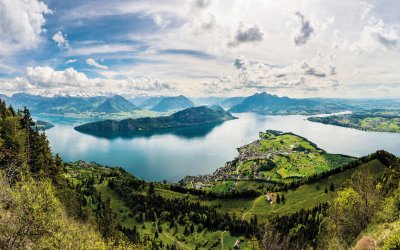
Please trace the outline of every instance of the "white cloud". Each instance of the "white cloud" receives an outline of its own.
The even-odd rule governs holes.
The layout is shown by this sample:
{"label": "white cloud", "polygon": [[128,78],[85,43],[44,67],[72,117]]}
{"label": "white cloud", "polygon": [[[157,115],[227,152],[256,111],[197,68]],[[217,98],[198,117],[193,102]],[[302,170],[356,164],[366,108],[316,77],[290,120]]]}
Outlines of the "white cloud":
{"label": "white cloud", "polygon": [[77,59],[70,59],[65,62],[66,64],[73,63],[77,61]]}
{"label": "white cloud", "polygon": [[52,68],[48,66],[42,67],[27,67],[25,74],[26,79],[33,85],[42,88],[48,88],[64,86],[74,86],[81,87],[90,82],[84,73],[79,72],[72,68],[68,68],[62,71],[57,71]]}
{"label": "white cloud", "polygon": [[59,31],[53,35],[52,40],[56,43],[59,48],[67,48],[69,47],[69,43],[64,34],[60,31]]}
{"label": "white cloud", "polygon": [[0,54],[6,54],[16,50],[34,48],[40,43],[40,36],[44,31],[43,26],[46,22],[45,15],[51,13],[51,10],[42,1],[34,0],[27,1],[25,0],[1,0],[0,5]]}
{"label": "white cloud", "polygon": [[268,91],[273,93],[288,94],[299,97],[306,94],[311,95],[317,95],[326,92],[338,90],[341,86],[339,82],[333,76],[334,67],[330,65],[321,68],[321,64],[326,58],[316,57],[310,61],[305,61],[285,66],[279,66],[256,62],[249,62],[244,56],[234,58],[233,65],[239,72],[228,76],[222,77],[217,80],[203,84],[207,93],[215,95],[215,94],[236,95],[245,93],[250,94],[259,91]]}
{"label": "white cloud", "polygon": [[61,93],[80,94],[84,89],[86,93],[94,95],[101,93],[123,94],[132,95],[146,94],[153,93],[153,95],[157,95],[161,94],[170,95],[176,94],[176,83],[174,83],[150,77],[130,78],[120,79],[89,78],[83,73],[78,71],[71,67],[64,70],[56,70],[48,66],[42,67],[28,67],[26,68],[24,77],[20,77],[10,80],[3,80],[0,84],[0,92],[13,93],[23,91],[28,91],[45,93],[49,94],[54,93]]}
{"label": "white cloud", "polygon": [[97,68],[104,69],[108,69],[108,67],[104,65],[102,65],[98,63],[94,60],[94,59],[90,58],[86,60],[86,63],[89,65],[93,66]]}

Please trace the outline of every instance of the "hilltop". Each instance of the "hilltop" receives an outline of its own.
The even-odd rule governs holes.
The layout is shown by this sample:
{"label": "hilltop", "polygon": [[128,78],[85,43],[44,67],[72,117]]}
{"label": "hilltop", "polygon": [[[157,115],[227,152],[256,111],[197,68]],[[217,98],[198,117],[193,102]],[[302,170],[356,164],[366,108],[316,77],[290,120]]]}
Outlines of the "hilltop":
{"label": "hilltop", "polygon": [[236,118],[219,107],[213,107],[211,108],[204,106],[194,107],[179,111],[169,116],[165,116],[150,118],[127,119],[119,121],[111,120],[89,123],[75,127],[77,131],[88,133],[127,133],[139,131],[149,131],[170,128],[182,127],[189,126],[223,122],[229,120]]}
{"label": "hilltop", "polygon": [[186,109],[195,106],[193,102],[186,97],[182,95],[178,95],[180,96],[170,97],[165,97],[163,98],[156,104],[151,108],[152,111],[163,112],[174,111]]}
{"label": "hilltop", "polygon": [[187,177],[181,181],[186,184],[198,182],[203,182],[208,183],[221,180],[262,180],[274,183],[289,183],[307,178],[313,175],[320,174],[326,171],[330,171],[345,165],[355,160],[355,158],[348,156],[328,153],[313,143],[302,137],[291,133],[287,133],[271,130],[259,133],[260,139],[238,148],[239,155],[232,161],[226,163],[224,167],[218,169],[211,175],[192,177]]}
{"label": "hilltop", "polygon": [[140,110],[140,108],[136,106],[129,101],[123,97],[118,95],[112,96],[114,97],[109,98],[95,109],[96,112],[112,113],[125,112],[130,112],[136,110]]}

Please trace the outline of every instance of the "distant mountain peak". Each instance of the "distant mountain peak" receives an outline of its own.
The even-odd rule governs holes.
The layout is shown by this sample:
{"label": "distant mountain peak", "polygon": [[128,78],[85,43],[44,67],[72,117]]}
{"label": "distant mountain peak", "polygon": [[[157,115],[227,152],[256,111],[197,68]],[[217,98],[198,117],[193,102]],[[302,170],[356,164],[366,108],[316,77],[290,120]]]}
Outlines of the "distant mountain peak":
{"label": "distant mountain peak", "polygon": [[182,95],[178,95],[180,96],[167,97],[163,98],[155,105],[151,108],[151,110],[159,112],[165,112],[172,111],[181,110],[195,106],[193,102],[189,99]]}
{"label": "distant mountain peak", "polygon": [[136,110],[139,110],[140,108],[133,104],[129,101],[123,97],[119,95],[114,95],[98,106],[96,110],[98,112],[113,113],[124,112],[128,112]]}

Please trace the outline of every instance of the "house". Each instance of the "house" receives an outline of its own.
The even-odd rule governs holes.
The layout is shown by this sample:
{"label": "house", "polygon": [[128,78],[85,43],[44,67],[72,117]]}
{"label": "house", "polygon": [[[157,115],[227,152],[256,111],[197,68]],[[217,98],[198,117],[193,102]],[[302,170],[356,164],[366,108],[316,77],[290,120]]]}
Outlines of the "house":
{"label": "house", "polygon": [[240,241],[241,240],[237,239],[234,245],[234,249],[240,249]]}
{"label": "house", "polygon": [[267,195],[266,193],[266,198],[267,202],[268,202],[272,203],[275,197],[274,193],[268,193]]}

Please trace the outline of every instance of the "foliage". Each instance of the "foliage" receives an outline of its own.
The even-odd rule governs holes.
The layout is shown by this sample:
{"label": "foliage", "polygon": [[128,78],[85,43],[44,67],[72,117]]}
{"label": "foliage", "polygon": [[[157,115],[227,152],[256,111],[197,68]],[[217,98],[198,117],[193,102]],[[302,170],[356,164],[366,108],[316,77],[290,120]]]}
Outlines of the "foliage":
{"label": "foliage", "polygon": [[369,131],[390,132],[400,133],[400,114],[398,110],[376,110],[374,111],[366,111],[358,112],[351,114],[347,114],[337,115],[322,117],[311,117],[307,119],[310,121],[317,122],[325,124],[329,124],[338,126],[354,128],[356,129]]}

